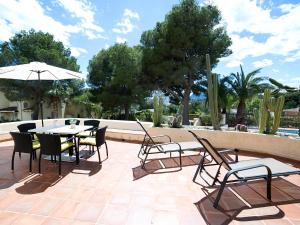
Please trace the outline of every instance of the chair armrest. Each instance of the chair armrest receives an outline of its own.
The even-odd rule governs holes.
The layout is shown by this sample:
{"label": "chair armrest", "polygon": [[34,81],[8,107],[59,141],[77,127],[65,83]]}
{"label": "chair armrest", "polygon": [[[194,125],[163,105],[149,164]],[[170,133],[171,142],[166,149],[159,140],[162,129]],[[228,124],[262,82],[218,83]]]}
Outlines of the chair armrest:
{"label": "chair armrest", "polygon": [[261,164],[256,164],[258,165],[247,166],[235,169],[233,169],[227,172],[225,176],[228,179],[229,176],[235,173],[242,171],[253,169],[261,167],[265,167],[267,171],[268,174],[267,175],[268,179],[271,179],[272,175],[272,171],[271,170],[268,166]]}
{"label": "chair armrest", "polygon": [[179,143],[173,142],[168,142],[170,143],[166,143],[151,145],[149,149],[149,150],[153,148],[156,148],[160,150],[160,147],[163,146],[173,144],[177,144],[179,147],[179,151],[181,151],[181,147]]}
{"label": "chair armrest", "polygon": [[225,149],[217,151],[222,154],[224,153],[228,153],[233,152],[235,155],[235,162],[238,162],[238,156],[239,150],[237,149]]}
{"label": "chair armrest", "polygon": [[[171,137],[168,135],[159,135],[155,136],[151,136],[152,139],[164,137],[167,137],[169,140],[169,142],[172,142]],[[146,141],[148,139],[150,139],[150,137],[146,137]]]}

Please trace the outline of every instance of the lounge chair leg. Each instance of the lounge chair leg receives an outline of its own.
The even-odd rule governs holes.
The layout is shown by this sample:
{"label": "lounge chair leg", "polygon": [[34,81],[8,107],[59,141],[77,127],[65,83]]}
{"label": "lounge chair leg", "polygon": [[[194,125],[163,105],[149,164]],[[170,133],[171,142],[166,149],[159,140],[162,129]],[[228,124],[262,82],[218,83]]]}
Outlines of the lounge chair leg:
{"label": "lounge chair leg", "polygon": [[145,169],[144,168],[145,164],[150,150],[149,149],[146,153],[146,155],[144,159],[143,161],[142,159],[142,164],[141,168]]}
{"label": "lounge chair leg", "polygon": [[218,206],[218,204],[220,200],[221,196],[223,192],[228,179],[231,174],[229,173],[227,173],[224,178],[222,182],[219,190],[217,196],[213,205],[214,208],[217,208]]}
{"label": "lounge chair leg", "polygon": [[179,151],[179,157],[180,165],[180,169],[182,169],[182,158],[181,157],[182,153],[183,152]]}
{"label": "lounge chair leg", "polygon": [[144,147],[146,136],[145,134],[143,141],[141,145],[141,147],[139,151],[137,157],[138,155],[138,159],[139,157],[141,160],[140,155]]}
{"label": "lounge chair leg", "polygon": [[271,176],[268,176],[267,179],[267,196],[268,200],[271,200]]}
{"label": "lounge chair leg", "polygon": [[32,172],[32,164],[33,152],[31,152],[30,155],[30,159],[29,168],[29,172]]}
{"label": "lounge chair leg", "polygon": [[14,163],[15,151],[13,151],[12,160],[11,165],[11,169],[14,170]]}
{"label": "lounge chair leg", "polygon": [[222,164],[220,164],[217,171],[216,175],[213,181],[212,185],[213,187],[218,180],[218,177],[220,173],[220,171]]}
{"label": "lounge chair leg", "polygon": [[197,175],[201,173],[204,162],[205,156],[205,152],[204,155],[201,159],[195,173],[193,179],[193,181],[194,183],[197,177]]}
{"label": "lounge chair leg", "polygon": [[21,158],[21,152],[19,152],[19,158]]}

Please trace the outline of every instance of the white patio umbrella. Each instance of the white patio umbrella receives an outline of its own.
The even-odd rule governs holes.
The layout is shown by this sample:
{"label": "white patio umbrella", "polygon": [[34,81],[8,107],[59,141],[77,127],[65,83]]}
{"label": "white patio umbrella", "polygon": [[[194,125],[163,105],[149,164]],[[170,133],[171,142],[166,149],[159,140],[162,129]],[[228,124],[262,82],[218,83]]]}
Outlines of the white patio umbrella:
{"label": "white patio umbrella", "polygon": [[[4,79],[27,80],[53,80],[74,79],[83,79],[83,74],[69,70],[49,65],[45,63],[37,62],[31,62],[31,63],[12,66],[4,67],[0,67],[0,78]],[[43,119],[43,104],[41,100],[40,104],[41,112],[42,126],[44,126]]]}

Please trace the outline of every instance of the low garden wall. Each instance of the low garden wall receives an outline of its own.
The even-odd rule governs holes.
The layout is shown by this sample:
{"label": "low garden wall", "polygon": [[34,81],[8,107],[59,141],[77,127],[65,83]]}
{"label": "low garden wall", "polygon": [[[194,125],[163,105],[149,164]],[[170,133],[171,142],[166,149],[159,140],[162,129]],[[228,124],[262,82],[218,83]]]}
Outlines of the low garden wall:
{"label": "low garden wall", "polygon": [[[208,139],[215,147],[220,148],[237,148],[241,150],[252,152],[262,153],[286,158],[294,160],[300,161],[300,139],[289,137],[283,137],[272,135],[268,135],[245,132],[229,131],[198,130],[191,130],[201,137]],[[183,141],[188,141],[195,140],[193,136],[186,129],[162,128],[150,128],[149,132],[151,135],[166,134],[172,137],[172,141],[176,142]]]}
{"label": "low garden wall", "polygon": [[[283,137],[271,135],[266,135],[247,132],[227,131],[215,131],[203,129],[192,129],[196,134],[207,139],[212,142],[215,147],[220,148],[237,148],[241,150],[252,152],[263,153],[300,161],[300,139],[289,137]],[[144,132],[135,121],[124,121],[100,119],[100,126],[108,126],[107,135],[107,139],[137,142],[141,142],[144,136]],[[158,135],[165,134],[170,135],[173,141],[188,141],[195,140],[193,136],[186,129],[180,128],[154,128],[150,122],[143,122],[143,124],[151,135]],[[35,121],[24,121],[0,124],[0,141],[6,140],[10,139],[9,131],[17,130],[17,126],[22,123],[29,122],[35,122],[39,128],[41,125],[41,120]],[[63,125],[65,119],[50,119],[44,121],[45,126],[57,124],[58,125]],[[80,119],[82,125],[85,119]]]}

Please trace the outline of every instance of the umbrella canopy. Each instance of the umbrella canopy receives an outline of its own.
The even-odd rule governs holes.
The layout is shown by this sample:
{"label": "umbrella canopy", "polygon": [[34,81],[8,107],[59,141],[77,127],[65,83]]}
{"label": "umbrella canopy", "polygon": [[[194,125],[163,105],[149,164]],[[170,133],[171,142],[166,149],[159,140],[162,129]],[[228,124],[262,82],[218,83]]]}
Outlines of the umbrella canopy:
{"label": "umbrella canopy", "polygon": [[81,73],[75,72],[70,70],[64,69],[46,64],[47,63],[35,62],[30,62],[32,63],[13,66],[3,67],[0,68],[0,78],[6,79],[27,80],[53,80],[74,79],[83,79],[83,77]]}
{"label": "umbrella canopy", "polygon": [[[83,79],[83,75],[80,73],[65,69],[49,65],[45,63],[37,62],[30,62],[32,63],[5,67],[1,67],[0,70],[0,78],[4,79],[25,80],[54,80],[75,79]],[[44,125],[43,120],[43,107],[42,103],[43,103],[42,99],[40,99],[42,126]]]}

